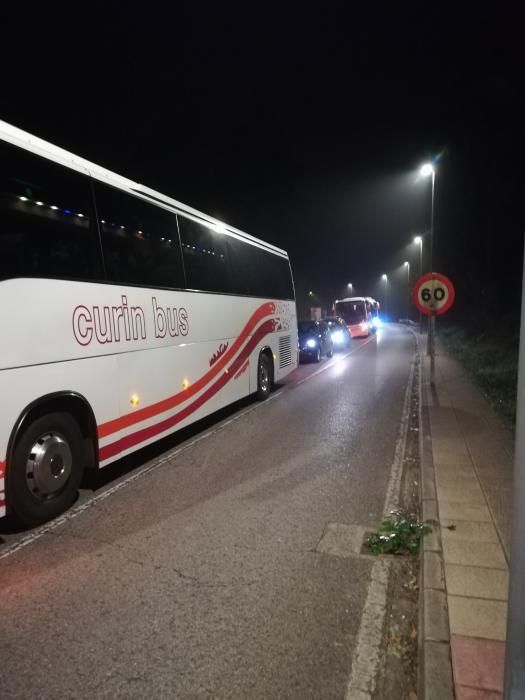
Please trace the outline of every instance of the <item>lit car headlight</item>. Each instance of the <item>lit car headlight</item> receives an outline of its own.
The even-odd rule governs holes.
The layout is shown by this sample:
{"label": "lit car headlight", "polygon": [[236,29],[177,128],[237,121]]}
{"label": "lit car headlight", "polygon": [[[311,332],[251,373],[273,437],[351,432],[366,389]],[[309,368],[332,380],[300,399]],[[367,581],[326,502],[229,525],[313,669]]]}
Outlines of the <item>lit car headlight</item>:
{"label": "lit car headlight", "polygon": [[378,328],[382,326],[382,322],[380,318],[376,317],[377,318],[374,318],[372,323],[375,328]]}
{"label": "lit car headlight", "polygon": [[342,331],[338,330],[338,331],[333,332],[331,336],[333,341],[334,342],[339,343],[343,342],[343,335]]}
{"label": "lit car headlight", "polygon": [[306,343],[307,347],[312,348],[316,347],[317,343],[318,342],[314,339],[308,339]]}

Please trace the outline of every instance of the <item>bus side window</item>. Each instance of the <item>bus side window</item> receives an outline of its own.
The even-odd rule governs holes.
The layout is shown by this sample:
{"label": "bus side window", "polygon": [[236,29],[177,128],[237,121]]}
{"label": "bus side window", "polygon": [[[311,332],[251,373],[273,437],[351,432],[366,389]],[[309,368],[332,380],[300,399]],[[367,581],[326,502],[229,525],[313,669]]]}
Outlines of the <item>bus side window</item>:
{"label": "bus side window", "polygon": [[0,279],[12,277],[46,277],[89,280],[102,279],[100,253],[93,213],[89,178],[38,156],[0,141],[0,214],[2,221],[0,232]]}
{"label": "bus side window", "polygon": [[289,262],[286,258],[281,257],[252,244],[229,237],[229,245],[235,247],[235,254],[232,258],[232,265],[235,271],[234,278],[243,280],[244,291],[236,290],[237,293],[243,293],[259,297],[281,299],[293,299],[294,295]]}
{"label": "bus side window", "polygon": [[230,265],[229,252],[226,242],[227,236],[191,219],[178,215],[182,250],[187,288],[195,290],[222,293],[235,293]]}
{"label": "bus side window", "polygon": [[96,182],[95,187],[97,208],[107,275],[110,281],[156,287],[184,288],[184,280],[176,215],[164,209],[125,192]]}

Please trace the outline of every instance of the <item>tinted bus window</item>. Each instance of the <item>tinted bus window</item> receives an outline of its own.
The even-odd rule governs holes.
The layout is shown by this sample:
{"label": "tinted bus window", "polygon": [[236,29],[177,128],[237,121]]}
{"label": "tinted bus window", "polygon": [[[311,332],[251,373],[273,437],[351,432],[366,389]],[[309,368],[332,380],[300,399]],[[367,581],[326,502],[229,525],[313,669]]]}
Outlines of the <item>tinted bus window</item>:
{"label": "tinted bus window", "polygon": [[0,279],[12,277],[45,277],[79,279],[101,279],[102,275],[98,240],[92,209],[90,182],[88,178],[45,159],[1,142],[0,147]]}
{"label": "tinted bus window", "polygon": [[110,281],[158,287],[184,288],[184,281],[176,215],[170,212],[117,189],[97,183],[95,187],[97,208],[107,275]]}
{"label": "tinted bus window", "polygon": [[228,237],[192,220],[179,215],[180,234],[187,288],[197,290],[224,293],[239,293],[230,266],[230,251],[227,244]]}
{"label": "tinted bus window", "polygon": [[245,291],[240,293],[246,293],[253,296],[280,299],[293,299],[294,295],[290,268],[288,260],[258,247],[233,238],[229,238],[229,244],[235,252],[232,256],[232,264],[235,271],[234,278],[242,279]]}

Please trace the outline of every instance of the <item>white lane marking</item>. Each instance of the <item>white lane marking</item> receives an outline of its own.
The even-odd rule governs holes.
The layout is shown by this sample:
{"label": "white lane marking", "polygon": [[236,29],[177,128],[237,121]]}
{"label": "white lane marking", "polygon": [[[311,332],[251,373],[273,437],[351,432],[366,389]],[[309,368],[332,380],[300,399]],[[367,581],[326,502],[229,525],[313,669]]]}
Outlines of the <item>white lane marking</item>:
{"label": "white lane marking", "polygon": [[381,655],[384,623],[387,606],[387,596],[390,571],[390,562],[386,560],[376,560],[372,567],[371,578],[361,620],[358,636],[358,641],[353,660],[351,675],[345,695],[345,700],[371,700],[375,692],[377,671],[380,664],[384,660]]}
{"label": "white lane marking", "polygon": [[[380,663],[384,661],[381,650],[387,605],[388,586],[391,568],[391,563],[387,560],[378,560],[372,565],[371,578],[363,611],[350,675],[344,700],[371,700],[374,696]],[[386,492],[382,517],[386,517],[398,506],[404,455],[409,422],[410,403],[414,376],[414,364],[412,364],[404,397],[399,435],[396,444],[390,477]]]}
{"label": "white lane marking", "polygon": [[410,415],[410,408],[415,368],[414,362],[411,367],[404,399],[399,434],[395,447],[394,456],[391,473],[384,502],[383,517],[386,518],[399,506],[400,487],[403,470],[403,464],[406,447],[407,438]]}
{"label": "white lane marking", "polygon": [[338,362],[345,359],[365,346],[373,337],[372,337],[335,361],[324,365],[315,372],[299,381],[281,388],[275,392],[265,401],[257,404],[243,411],[220,423],[213,429],[203,434],[162,456],[146,463],[135,472],[102,492],[89,498],[81,504],[70,509],[63,515],[47,524],[42,526],[8,546],[0,554],[0,560],[11,555],[78,516],[89,508],[104,500],[129,484],[143,477],[155,469],[159,468],[167,462],[193,447],[197,443],[218,433],[228,426],[279,397],[283,395],[287,389],[291,389],[303,383],[334,366]]}

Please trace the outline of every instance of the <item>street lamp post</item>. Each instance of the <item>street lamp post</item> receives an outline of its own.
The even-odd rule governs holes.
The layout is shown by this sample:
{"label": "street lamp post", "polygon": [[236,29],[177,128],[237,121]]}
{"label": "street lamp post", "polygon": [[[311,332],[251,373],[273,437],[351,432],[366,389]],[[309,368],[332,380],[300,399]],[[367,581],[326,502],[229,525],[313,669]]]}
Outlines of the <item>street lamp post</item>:
{"label": "street lamp post", "polygon": [[414,243],[415,245],[419,245],[420,253],[420,266],[419,271],[421,276],[423,273],[423,240],[422,236],[415,236],[414,239]]}
{"label": "street lamp post", "polygon": [[407,286],[406,309],[406,316],[407,322],[408,324],[409,316],[409,311],[410,289],[410,265],[409,261],[405,261],[404,266],[406,267],[407,273]]}
{"label": "street lamp post", "polygon": [[350,294],[354,293],[353,292],[353,284],[349,282],[347,286],[350,291]]}
{"label": "street lamp post", "polygon": [[387,310],[388,290],[388,277],[386,274],[382,274],[382,280],[383,280],[385,284],[384,298],[385,304],[384,302],[385,312],[385,318],[387,315]]}
{"label": "street lamp post", "polygon": [[[422,276],[423,272],[423,240],[422,236],[415,236],[414,240],[414,244],[419,245],[420,255],[419,275]],[[423,312],[419,311],[419,323],[420,333],[423,333],[423,328],[422,313]]]}
{"label": "street lamp post", "polygon": [[318,308],[320,304],[319,299],[317,295],[314,291],[310,290],[308,292],[308,298],[310,305],[310,317],[312,320],[316,320],[319,312],[313,310]]}
{"label": "street lamp post", "polygon": [[[435,169],[433,163],[425,163],[420,170],[420,175],[423,177],[432,177],[431,200],[430,234],[429,243],[429,259],[430,273],[433,273],[433,240],[434,218],[434,205],[435,183]],[[429,318],[427,345],[427,352],[430,356],[430,382],[433,386],[435,382],[435,317],[432,313]]]}

